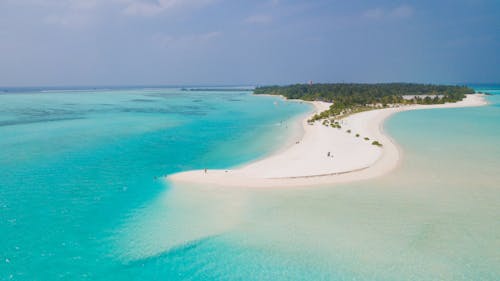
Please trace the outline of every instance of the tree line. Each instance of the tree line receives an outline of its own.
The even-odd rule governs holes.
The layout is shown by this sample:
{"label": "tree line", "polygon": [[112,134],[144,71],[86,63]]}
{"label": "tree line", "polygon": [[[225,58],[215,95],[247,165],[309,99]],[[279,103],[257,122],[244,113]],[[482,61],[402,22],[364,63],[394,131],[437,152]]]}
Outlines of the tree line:
{"label": "tree line", "polygon": [[[334,103],[330,109],[313,118],[317,120],[334,116],[340,116],[351,113],[370,109],[377,106],[385,107],[389,105],[400,104],[440,104],[448,102],[456,102],[462,100],[466,94],[473,94],[474,90],[465,86],[436,85],[430,84],[402,83],[387,83],[373,84],[351,83],[337,83],[333,84],[297,84],[285,86],[268,86],[258,87],[254,90],[254,94],[260,94],[281,95],[289,99],[299,99],[307,101],[322,101]],[[411,96],[406,98],[403,96]]]}

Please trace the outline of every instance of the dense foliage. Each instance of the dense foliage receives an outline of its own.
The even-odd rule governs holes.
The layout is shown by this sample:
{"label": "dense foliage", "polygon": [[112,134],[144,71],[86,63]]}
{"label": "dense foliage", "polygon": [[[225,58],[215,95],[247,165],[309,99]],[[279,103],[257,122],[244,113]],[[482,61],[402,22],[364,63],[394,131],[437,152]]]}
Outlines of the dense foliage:
{"label": "dense foliage", "polygon": [[286,86],[273,86],[257,87],[254,91],[255,94],[259,94],[282,95],[289,99],[300,99],[308,101],[319,101],[334,102],[328,111],[323,112],[319,115],[315,116],[313,121],[334,116],[338,116],[371,109],[377,106],[384,107],[388,105],[403,104],[439,104],[447,102],[456,102],[462,100],[466,94],[470,94],[475,93],[473,89],[463,86],[453,86],[424,84],[402,83],[368,84],[355,84],[340,83],[336,84],[298,84]]}

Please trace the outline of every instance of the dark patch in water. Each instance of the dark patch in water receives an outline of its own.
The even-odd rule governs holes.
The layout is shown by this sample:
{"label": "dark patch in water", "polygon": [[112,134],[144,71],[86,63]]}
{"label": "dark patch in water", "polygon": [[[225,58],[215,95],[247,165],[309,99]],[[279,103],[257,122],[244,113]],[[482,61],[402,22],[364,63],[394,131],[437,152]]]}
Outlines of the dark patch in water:
{"label": "dark patch in water", "polygon": [[149,99],[133,99],[130,101],[137,102],[155,102],[155,100]]}
{"label": "dark patch in water", "polygon": [[146,94],[143,96],[152,97],[161,98],[165,99],[169,99],[173,97],[183,97],[187,94],[181,93],[153,93],[151,94]]}
{"label": "dark patch in water", "polygon": [[148,263],[154,262],[158,259],[165,258],[172,256],[179,255],[197,248],[209,242],[215,238],[219,237],[221,235],[213,235],[194,240],[169,249],[156,255],[132,261],[127,264],[132,267],[142,265]]}
{"label": "dark patch in water", "polygon": [[54,119],[68,118],[81,117],[82,113],[81,111],[77,111],[73,110],[57,108],[19,108],[15,109],[3,110],[1,112],[18,116],[20,120],[29,120],[33,119],[37,120]]}
{"label": "dark patch in water", "polygon": [[185,115],[202,116],[206,115],[206,112],[202,111],[200,107],[196,106],[176,106],[178,107],[160,108],[126,108],[120,109],[121,112],[132,113],[142,113],[163,114],[180,114]]}
{"label": "dark patch in water", "polygon": [[0,121],[0,127],[9,126],[22,125],[26,124],[41,123],[49,122],[64,121],[72,120],[85,119],[84,117],[63,117],[61,118],[54,118],[36,119],[16,120]]}
{"label": "dark patch in water", "polygon": [[189,105],[185,105],[187,106],[182,106],[176,107],[180,109],[186,108],[192,110],[200,110],[203,108],[199,106]]}

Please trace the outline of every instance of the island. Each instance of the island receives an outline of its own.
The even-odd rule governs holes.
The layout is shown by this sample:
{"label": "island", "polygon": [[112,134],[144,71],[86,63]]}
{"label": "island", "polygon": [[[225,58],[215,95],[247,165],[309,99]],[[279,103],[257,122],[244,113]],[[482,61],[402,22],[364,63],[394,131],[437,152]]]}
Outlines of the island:
{"label": "island", "polygon": [[356,83],[338,83],[334,84],[299,84],[283,86],[271,86],[257,87],[254,91],[255,95],[266,95],[280,96],[287,102],[306,102],[312,105],[312,111],[298,120],[291,140],[278,151],[264,158],[234,169],[218,170],[198,170],[178,173],[168,176],[166,180],[190,183],[248,187],[281,187],[323,185],[367,179],[387,174],[398,166],[402,152],[395,142],[383,132],[383,122],[394,113],[410,110],[475,106],[479,106],[487,104],[483,94],[475,94],[474,90],[465,86],[434,85],[430,84],[399,83],[366,84]]}
{"label": "island", "polygon": [[397,105],[424,104],[437,104],[452,103],[463,100],[467,94],[473,94],[474,90],[465,86],[454,86],[425,84],[403,83],[365,84],[352,84],[339,83],[335,84],[298,84],[286,86],[276,86],[256,87],[254,94],[280,95],[289,99],[300,99],[306,101],[322,101],[332,103],[329,109],[322,112],[314,116],[310,121],[314,121],[330,117],[341,118],[346,115],[363,111]]}

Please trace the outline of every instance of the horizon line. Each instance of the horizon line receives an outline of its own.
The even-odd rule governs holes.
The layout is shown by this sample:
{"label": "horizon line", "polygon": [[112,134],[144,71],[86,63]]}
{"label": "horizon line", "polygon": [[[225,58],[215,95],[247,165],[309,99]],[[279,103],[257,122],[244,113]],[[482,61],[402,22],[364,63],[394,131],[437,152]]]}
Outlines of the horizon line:
{"label": "horizon line", "polygon": [[[100,90],[108,88],[112,89],[115,88],[174,88],[197,87],[247,87],[270,86],[279,86],[299,84],[309,84],[306,80],[305,82],[279,83],[252,83],[230,84],[214,84],[210,83],[204,84],[123,84],[121,85],[103,84],[60,85],[42,85],[20,86],[18,85],[0,86],[0,90],[11,89],[44,89],[53,88],[60,90],[82,89],[82,88],[91,90],[94,89],[100,89]],[[498,85],[500,82],[439,82],[441,83],[427,82],[401,81],[395,81],[389,82],[385,81],[381,82],[356,82],[350,81],[328,82],[313,82],[313,84],[391,84],[395,83],[414,84],[445,85]]]}

